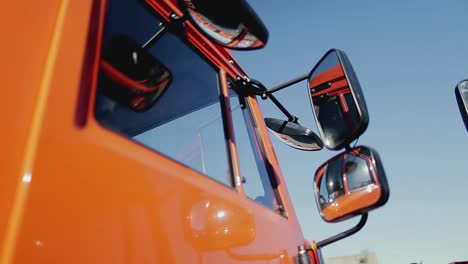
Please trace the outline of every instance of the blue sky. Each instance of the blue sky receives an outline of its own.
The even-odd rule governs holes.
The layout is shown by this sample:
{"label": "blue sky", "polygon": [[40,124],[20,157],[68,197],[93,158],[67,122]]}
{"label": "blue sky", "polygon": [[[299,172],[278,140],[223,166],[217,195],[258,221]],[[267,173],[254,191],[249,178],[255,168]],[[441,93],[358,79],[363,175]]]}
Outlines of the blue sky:
{"label": "blue sky", "polygon": [[[468,26],[467,19],[468,1],[457,0],[437,1],[396,1],[346,0],[314,1],[308,0],[272,1],[251,0],[250,3],[269,29],[270,37],[267,46],[263,50],[234,52],[237,59],[251,77],[270,87],[307,73],[329,48],[339,48],[347,53],[359,78],[366,100],[370,117],[369,127],[358,143],[374,147],[381,154],[391,189],[390,199],[386,206],[371,212],[367,225],[356,235],[326,247],[323,252],[325,257],[354,254],[366,249],[376,252],[380,264],[406,263],[422,261],[426,263],[447,263],[457,260],[468,260],[468,196],[468,173],[466,159],[468,136],[457,108],[454,91],[457,82],[468,77]],[[313,174],[320,164],[338,152],[325,150],[318,152],[302,152],[288,147],[272,137],[295,208],[305,235],[309,239],[320,240],[355,225],[357,218],[336,224],[326,224],[318,214],[313,194]],[[277,98],[293,113],[299,117],[299,122],[317,132],[307,94],[306,83],[303,82],[276,93]],[[260,102],[266,117],[282,117],[281,113],[268,100]]]}

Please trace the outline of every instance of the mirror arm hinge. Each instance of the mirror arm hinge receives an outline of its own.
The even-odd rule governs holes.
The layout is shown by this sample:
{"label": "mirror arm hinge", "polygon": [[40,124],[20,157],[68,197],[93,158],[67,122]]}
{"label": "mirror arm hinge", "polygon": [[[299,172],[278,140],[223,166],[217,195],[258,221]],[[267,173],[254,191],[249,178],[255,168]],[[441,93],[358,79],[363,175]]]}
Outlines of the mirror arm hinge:
{"label": "mirror arm hinge", "polygon": [[298,248],[298,254],[296,258],[296,263],[299,264],[307,264],[311,263],[310,260],[309,256],[307,253],[308,249],[303,245],[299,245]]}
{"label": "mirror arm hinge", "polygon": [[170,31],[178,35],[185,29],[185,25],[184,21],[187,19],[185,17],[181,17],[176,14],[173,12],[170,13],[169,20],[170,22],[168,26],[167,26]]}
{"label": "mirror arm hinge", "polygon": [[235,88],[233,88],[239,95],[246,96],[249,94],[253,94],[261,96],[263,100],[264,99],[269,98],[279,109],[288,119],[288,121],[293,122],[297,124],[298,118],[290,113],[273,95],[269,93],[265,93],[267,89],[260,81],[253,79],[245,79],[238,76],[234,84]]}
{"label": "mirror arm hinge", "polygon": [[363,213],[360,220],[357,225],[350,229],[333,236],[318,242],[317,242],[311,246],[313,247],[307,249],[307,251],[314,251],[325,246],[340,240],[350,236],[356,233],[362,229],[366,223],[368,218],[368,213]]}
{"label": "mirror arm hinge", "polygon": [[282,216],[286,216],[286,210],[285,210],[283,205],[278,205],[277,208],[278,214],[279,212]]}

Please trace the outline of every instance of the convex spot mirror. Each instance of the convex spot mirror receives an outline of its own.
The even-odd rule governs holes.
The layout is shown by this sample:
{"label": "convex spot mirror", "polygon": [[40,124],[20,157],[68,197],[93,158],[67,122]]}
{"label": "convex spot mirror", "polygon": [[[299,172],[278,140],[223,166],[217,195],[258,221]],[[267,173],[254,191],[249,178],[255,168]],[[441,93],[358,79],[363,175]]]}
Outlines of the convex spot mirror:
{"label": "convex spot mirror", "polygon": [[382,206],[387,202],[389,195],[389,187],[381,160],[377,152],[371,148],[363,146],[359,146],[348,151],[340,153],[329,160],[319,167],[315,174],[314,182],[317,205],[323,219],[328,222],[337,222],[369,211],[378,207]]}
{"label": "convex spot mirror", "polygon": [[458,83],[455,89],[455,92],[458,105],[460,112],[466,128],[466,129],[468,133],[468,79],[462,81]]}
{"label": "convex spot mirror", "polygon": [[266,45],[268,37],[268,31],[260,19],[246,1],[242,0],[179,0],[179,4],[183,12],[194,25],[201,32],[207,37],[219,44],[227,48],[240,50],[259,49]]}
{"label": "convex spot mirror", "polygon": [[345,53],[336,49],[332,49],[326,53],[312,70],[309,75],[308,80],[308,85],[311,103],[318,129],[325,146],[329,149],[336,150],[343,148],[362,134],[368,126],[369,119],[366,104],[360,86],[359,82],[351,65]]}
{"label": "convex spot mirror", "polygon": [[276,136],[283,142],[289,146],[300,150],[309,151],[317,151],[323,149],[323,142],[313,131],[294,122],[287,121],[274,118],[265,118],[266,125],[272,132]]}
{"label": "convex spot mirror", "polygon": [[172,81],[172,74],[167,68],[136,42],[130,38],[124,35],[119,35],[110,39],[103,45],[102,56],[100,63],[100,69],[103,73],[99,81],[103,93],[133,110],[139,112],[148,110],[163,94],[167,89]]}

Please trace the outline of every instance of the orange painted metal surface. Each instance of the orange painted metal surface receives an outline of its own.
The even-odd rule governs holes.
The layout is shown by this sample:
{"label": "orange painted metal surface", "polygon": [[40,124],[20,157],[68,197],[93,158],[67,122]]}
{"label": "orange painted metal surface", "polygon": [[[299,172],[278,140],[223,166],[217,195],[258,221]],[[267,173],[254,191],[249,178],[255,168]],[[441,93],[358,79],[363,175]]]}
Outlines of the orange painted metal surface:
{"label": "orange painted metal surface", "polygon": [[327,222],[338,218],[346,214],[351,214],[349,213],[355,212],[362,208],[369,207],[377,203],[382,195],[381,187],[373,184],[367,187],[356,190],[338,198],[330,204],[326,206],[322,209],[322,214]]}
{"label": "orange painted metal surface", "polygon": [[[1,17],[10,23],[5,34],[9,39],[1,44],[9,64],[5,71],[7,91],[6,110],[1,114],[9,128],[1,132],[6,139],[6,156],[2,156],[0,195],[0,263],[243,263],[250,261],[257,263],[294,263],[298,245],[305,241],[297,219],[256,98],[248,98],[265,155],[265,162],[271,164],[274,176],[279,181],[278,192],[288,213],[285,217],[256,203],[245,195],[240,186],[233,190],[164,156],[139,145],[102,127],[94,118],[93,111],[99,60],[100,35],[102,31],[106,1],[53,1],[26,3],[19,1],[9,2]],[[188,22],[185,33],[189,42],[194,46],[220,70],[221,76],[225,73],[232,77],[246,75],[227,50],[210,42]],[[164,18],[171,12],[181,14],[175,2],[147,0]],[[235,144],[231,148],[236,174],[240,173]],[[223,90],[226,99],[227,88],[224,82]]]}

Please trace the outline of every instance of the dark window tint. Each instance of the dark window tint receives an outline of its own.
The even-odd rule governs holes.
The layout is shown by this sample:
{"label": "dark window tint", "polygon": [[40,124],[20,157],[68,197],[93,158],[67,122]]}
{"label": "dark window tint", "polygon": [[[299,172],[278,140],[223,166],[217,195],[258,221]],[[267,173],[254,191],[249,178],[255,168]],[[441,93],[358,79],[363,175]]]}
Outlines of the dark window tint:
{"label": "dark window tint", "polygon": [[[159,39],[144,47],[143,46],[153,35],[162,28],[155,12],[142,1],[109,1],[105,23],[102,52],[101,68],[95,108],[95,116],[102,125],[130,139],[140,143],[169,157],[222,183],[232,186],[220,102],[217,71],[181,40],[168,32],[162,33]],[[115,69],[111,71],[103,71],[103,59]],[[139,108],[138,104],[143,101],[151,104],[145,108]],[[118,72],[111,76],[108,72]],[[134,74],[125,74],[130,71]]]}

